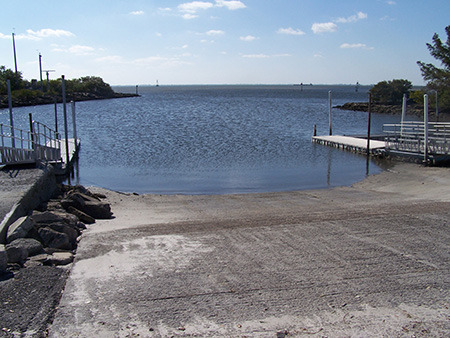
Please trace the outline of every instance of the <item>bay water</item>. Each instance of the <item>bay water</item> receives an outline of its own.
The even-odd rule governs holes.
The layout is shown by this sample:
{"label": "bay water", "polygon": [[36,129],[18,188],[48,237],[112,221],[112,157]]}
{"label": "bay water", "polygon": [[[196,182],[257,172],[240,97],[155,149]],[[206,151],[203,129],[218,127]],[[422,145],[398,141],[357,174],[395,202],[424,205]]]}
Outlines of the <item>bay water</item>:
{"label": "bay water", "polygon": [[[354,86],[340,85],[331,86],[251,85],[199,86],[142,86],[138,88],[140,97],[80,102],[76,102],[76,123],[78,136],[81,140],[81,150],[75,182],[88,186],[93,185],[125,192],[172,194],[222,194],[317,189],[351,184],[383,170],[380,162],[367,161],[365,156],[311,143],[315,123],[318,135],[328,135],[328,91],[332,92],[333,106],[350,102],[367,101],[369,87],[360,86],[357,93]],[[366,134],[368,113],[333,109],[333,134]],[[28,115],[54,129],[55,119],[54,105],[13,108],[15,127],[28,129]],[[381,133],[383,123],[398,123],[401,117],[396,115],[372,114],[372,134]],[[58,104],[58,130],[63,133],[63,108]],[[9,111],[4,109],[0,111],[0,123],[9,124]],[[119,92],[135,92],[136,88],[123,86],[113,88]],[[70,106],[68,104],[69,134],[72,138],[72,122]]]}

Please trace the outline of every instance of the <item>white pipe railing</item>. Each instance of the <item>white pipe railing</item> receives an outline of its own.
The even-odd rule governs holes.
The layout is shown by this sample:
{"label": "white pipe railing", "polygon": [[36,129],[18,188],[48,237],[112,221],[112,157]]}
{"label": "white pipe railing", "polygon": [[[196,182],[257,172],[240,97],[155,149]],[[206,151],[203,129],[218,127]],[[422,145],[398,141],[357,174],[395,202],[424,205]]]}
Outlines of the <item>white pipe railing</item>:
{"label": "white pipe railing", "polygon": [[386,135],[386,149],[424,154],[428,150],[428,154],[450,154],[450,123],[438,122],[428,122],[425,126],[425,122],[405,122],[402,124],[387,124],[383,125],[383,130]]}
{"label": "white pipe railing", "polygon": [[34,163],[37,161],[61,161],[61,153],[59,135],[57,133],[41,123],[34,121],[32,123],[32,131],[26,131],[4,124],[0,124],[0,165],[10,165],[28,163]]}

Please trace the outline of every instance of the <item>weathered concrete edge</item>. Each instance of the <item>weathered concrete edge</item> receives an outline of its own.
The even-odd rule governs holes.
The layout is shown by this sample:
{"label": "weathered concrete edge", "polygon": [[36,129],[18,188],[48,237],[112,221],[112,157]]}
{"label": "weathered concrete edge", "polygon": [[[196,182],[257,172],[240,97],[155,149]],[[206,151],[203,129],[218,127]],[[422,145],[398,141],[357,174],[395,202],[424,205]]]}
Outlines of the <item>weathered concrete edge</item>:
{"label": "weathered concrete edge", "polygon": [[56,177],[54,168],[50,165],[42,166],[43,173],[27,192],[22,196],[18,202],[14,204],[10,211],[6,214],[0,225],[0,244],[6,244],[6,236],[9,225],[10,225],[20,217],[28,215],[28,213],[34,209],[41,203],[51,198],[57,187]]}

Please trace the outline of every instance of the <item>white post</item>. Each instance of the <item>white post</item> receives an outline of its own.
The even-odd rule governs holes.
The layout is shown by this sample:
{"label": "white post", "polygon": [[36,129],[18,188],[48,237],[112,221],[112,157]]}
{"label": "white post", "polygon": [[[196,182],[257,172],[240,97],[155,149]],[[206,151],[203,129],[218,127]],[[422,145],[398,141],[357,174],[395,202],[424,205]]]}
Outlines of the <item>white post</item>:
{"label": "white post", "polygon": [[9,114],[10,118],[11,134],[11,138],[12,148],[15,148],[15,134],[13,116],[12,107],[12,103],[11,88],[10,81],[11,80],[7,79],[7,92],[8,98]]}
{"label": "white post", "polygon": [[66,106],[66,101],[65,82],[65,77],[66,76],[62,75],[62,84],[61,82],[62,88],[62,93],[63,109],[64,123],[65,141],[66,161],[66,169],[69,165],[69,159],[70,161],[69,154],[68,134],[67,111]]}
{"label": "white post", "polygon": [[426,93],[424,96],[424,161],[427,162],[428,152],[428,96]]}
{"label": "white post", "polygon": [[406,114],[407,98],[405,93],[403,96],[402,108],[401,125],[401,136],[403,136],[403,125],[405,120]]}
{"label": "white post", "polygon": [[329,134],[331,137],[332,133],[332,98],[331,91],[328,92],[329,114]]}
{"label": "white post", "polygon": [[72,116],[73,126],[73,132],[74,142],[76,146],[77,144],[77,135],[76,124],[75,107],[75,103],[73,100],[71,103]]}

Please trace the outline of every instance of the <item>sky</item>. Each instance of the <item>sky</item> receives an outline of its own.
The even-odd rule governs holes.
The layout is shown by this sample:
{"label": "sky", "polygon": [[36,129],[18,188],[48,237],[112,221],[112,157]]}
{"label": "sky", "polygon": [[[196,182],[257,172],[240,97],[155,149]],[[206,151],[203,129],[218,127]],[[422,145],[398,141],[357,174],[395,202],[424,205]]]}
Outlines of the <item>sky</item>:
{"label": "sky", "polygon": [[0,64],[15,70],[12,37],[14,32],[18,69],[26,80],[39,79],[39,52],[43,70],[49,70],[50,80],[64,76],[69,79],[85,76],[99,76],[112,85],[155,85],[157,80],[160,85],[195,84],[297,84],[302,83],[325,84],[374,84],[380,81],[396,79],[407,79],[415,85],[424,84],[417,61],[431,62],[440,67],[439,62],[430,56],[426,43],[430,43],[435,32],[446,41],[445,27],[450,24],[450,0],[201,0],[197,1],[181,0],[0,0]]}

